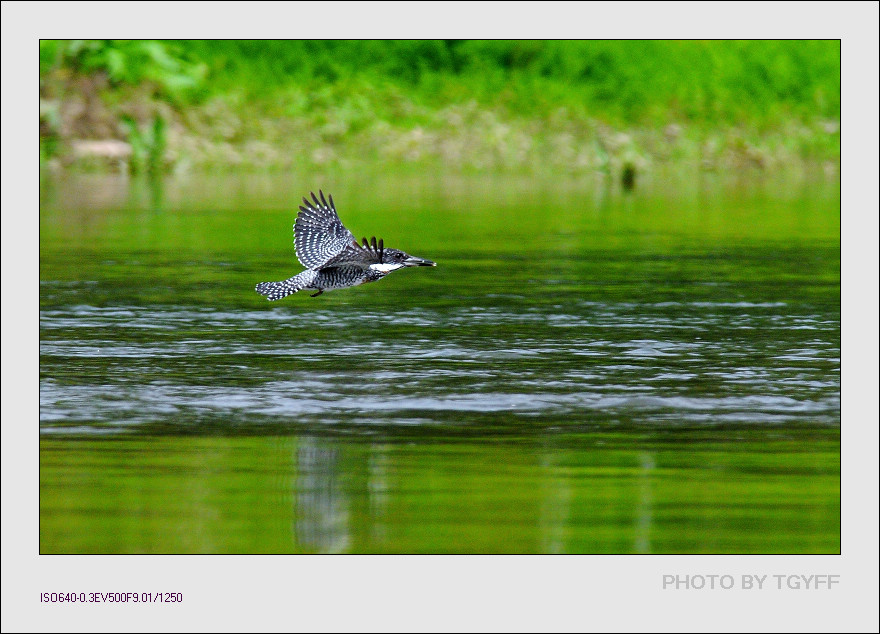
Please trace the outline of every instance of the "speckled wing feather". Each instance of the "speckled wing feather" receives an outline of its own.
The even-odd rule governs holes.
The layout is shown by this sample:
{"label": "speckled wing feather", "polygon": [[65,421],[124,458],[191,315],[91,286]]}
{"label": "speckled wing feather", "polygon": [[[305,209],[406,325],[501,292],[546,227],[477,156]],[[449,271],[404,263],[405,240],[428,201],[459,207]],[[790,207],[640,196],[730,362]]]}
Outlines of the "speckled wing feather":
{"label": "speckled wing feather", "polygon": [[311,193],[314,204],[303,197],[304,206],[300,206],[300,212],[294,224],[294,241],[297,258],[307,268],[316,269],[325,265],[356,243],[354,236],[341,222],[338,216],[331,195],[329,205],[320,190],[320,199]]}
{"label": "speckled wing feather", "polygon": [[343,249],[339,254],[326,261],[320,268],[331,266],[354,266],[363,269],[369,268],[370,265],[382,263],[383,259],[383,242],[380,238],[378,244],[373,236],[369,244],[365,237],[361,246],[355,240]]}

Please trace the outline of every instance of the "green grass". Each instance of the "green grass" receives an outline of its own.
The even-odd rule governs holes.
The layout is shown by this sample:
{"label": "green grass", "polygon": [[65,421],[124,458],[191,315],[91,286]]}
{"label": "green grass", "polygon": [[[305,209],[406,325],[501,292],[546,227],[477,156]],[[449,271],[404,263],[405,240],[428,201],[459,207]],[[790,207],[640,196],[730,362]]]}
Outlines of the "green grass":
{"label": "green grass", "polygon": [[[109,128],[122,141],[133,127],[116,125],[123,116],[139,118],[143,128],[158,116],[169,123],[165,167],[196,166],[292,167],[304,163],[386,162],[394,165],[439,163],[473,169],[518,169],[617,170],[627,163],[642,169],[659,162],[680,162],[712,167],[773,167],[797,161],[839,162],[840,44],[836,41],[81,41],[41,41],[41,144],[46,158],[68,155],[73,138],[103,138]],[[108,120],[104,133],[91,136],[69,104],[83,101],[100,111],[87,114],[91,121]]]}

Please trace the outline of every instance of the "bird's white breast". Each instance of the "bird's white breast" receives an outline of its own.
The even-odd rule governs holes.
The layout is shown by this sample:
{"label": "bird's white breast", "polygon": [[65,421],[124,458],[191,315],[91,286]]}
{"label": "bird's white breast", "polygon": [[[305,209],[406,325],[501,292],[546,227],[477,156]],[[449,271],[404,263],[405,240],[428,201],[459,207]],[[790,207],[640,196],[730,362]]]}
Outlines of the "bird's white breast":
{"label": "bird's white breast", "polygon": [[393,264],[382,263],[378,264],[372,264],[368,267],[372,270],[377,271],[383,273],[387,273],[397,269],[402,268],[403,265],[399,264]]}

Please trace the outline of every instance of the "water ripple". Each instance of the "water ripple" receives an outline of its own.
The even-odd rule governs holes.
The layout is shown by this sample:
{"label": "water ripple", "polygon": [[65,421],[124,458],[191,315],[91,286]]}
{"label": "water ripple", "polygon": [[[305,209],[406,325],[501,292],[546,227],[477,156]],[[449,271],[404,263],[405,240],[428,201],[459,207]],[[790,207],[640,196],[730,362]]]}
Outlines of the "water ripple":
{"label": "water ripple", "polygon": [[463,419],[477,415],[600,421],[611,420],[648,424],[781,423],[806,420],[830,425],[839,421],[839,329],[827,316],[794,312],[786,302],[581,302],[571,306],[475,307],[433,307],[367,316],[351,308],[310,310],[306,316],[291,313],[289,309],[221,310],[171,306],[76,306],[41,311],[41,362],[40,415],[41,430],[128,428],[159,421],[227,420],[232,425],[251,420],[333,422],[365,420],[407,425]]}

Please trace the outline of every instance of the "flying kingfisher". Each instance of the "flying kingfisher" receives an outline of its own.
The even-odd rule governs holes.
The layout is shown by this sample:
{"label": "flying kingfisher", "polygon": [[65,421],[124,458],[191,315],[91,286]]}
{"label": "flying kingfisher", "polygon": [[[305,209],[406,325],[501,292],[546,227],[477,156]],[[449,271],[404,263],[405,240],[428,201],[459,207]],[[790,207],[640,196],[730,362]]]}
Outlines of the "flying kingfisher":
{"label": "flying kingfisher", "polygon": [[302,206],[294,224],[294,241],[296,256],[306,270],[286,280],[274,282],[263,282],[256,285],[255,290],[272,302],[302,290],[314,290],[313,298],[332,289],[347,288],[379,280],[392,271],[405,267],[420,266],[436,266],[435,262],[415,257],[397,249],[385,248],[382,239],[377,241],[373,236],[369,242],[364,237],[360,245],[352,233],[342,224],[337,214],[332,196],[329,196],[329,205],[323,193],[319,190],[320,199],[311,191],[313,202],[304,197]]}

